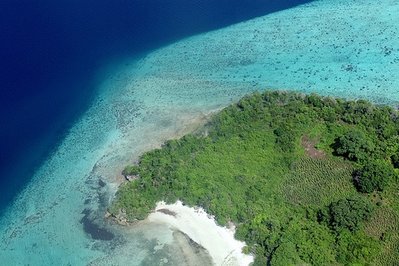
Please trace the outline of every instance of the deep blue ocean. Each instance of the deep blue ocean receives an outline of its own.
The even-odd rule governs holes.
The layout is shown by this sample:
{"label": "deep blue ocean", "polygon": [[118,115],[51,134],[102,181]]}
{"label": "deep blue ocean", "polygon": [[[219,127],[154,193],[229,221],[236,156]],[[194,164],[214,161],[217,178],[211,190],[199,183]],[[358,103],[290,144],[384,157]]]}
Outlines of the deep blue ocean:
{"label": "deep blue ocean", "polygon": [[114,0],[1,0],[0,5],[0,210],[8,205],[30,179],[34,171],[49,155],[73,124],[87,108],[96,93],[99,69],[110,63],[127,57],[138,56],[162,46],[185,37],[215,29],[304,3],[309,1],[299,0]]}

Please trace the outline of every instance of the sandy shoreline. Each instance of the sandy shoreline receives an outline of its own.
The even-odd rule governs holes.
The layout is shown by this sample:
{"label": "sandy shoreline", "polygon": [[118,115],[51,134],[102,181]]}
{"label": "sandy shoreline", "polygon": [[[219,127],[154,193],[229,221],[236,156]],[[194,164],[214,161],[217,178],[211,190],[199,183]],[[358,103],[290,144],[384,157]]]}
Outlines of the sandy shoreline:
{"label": "sandy shoreline", "polygon": [[167,204],[164,202],[158,202],[154,212],[149,215],[147,219],[149,222],[166,224],[173,230],[179,230],[208,251],[215,265],[236,265],[245,266],[250,264],[254,260],[253,256],[243,254],[242,249],[245,245],[245,243],[237,240],[234,238],[235,228],[230,228],[218,226],[215,221],[214,218],[209,215],[201,208],[192,208],[183,205],[181,201],[178,201],[173,204]]}

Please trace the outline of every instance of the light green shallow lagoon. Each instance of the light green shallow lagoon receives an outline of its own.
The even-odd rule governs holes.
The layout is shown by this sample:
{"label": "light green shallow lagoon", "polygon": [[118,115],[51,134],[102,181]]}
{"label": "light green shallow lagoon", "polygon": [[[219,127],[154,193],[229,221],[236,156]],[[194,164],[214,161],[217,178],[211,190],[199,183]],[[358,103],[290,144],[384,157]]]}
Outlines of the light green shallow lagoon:
{"label": "light green shallow lagoon", "polygon": [[[124,165],[136,159],[141,152],[160,145],[166,138],[181,135],[207,113],[222,107],[252,91],[274,88],[310,92],[349,98],[366,98],[375,102],[399,106],[399,2],[392,0],[371,1],[367,0],[350,1],[332,0],[322,0],[186,39],[153,52],[138,60],[128,59],[110,66],[99,74],[99,94],[84,116],[73,126],[68,135],[59,147],[34,175],[33,180],[19,196],[15,203],[0,219],[0,265],[177,265],[210,263],[205,251],[196,252],[181,235],[176,235],[164,225],[144,223],[128,228],[109,226],[103,218],[106,206],[112,198],[118,184],[117,177]],[[115,235],[112,240],[95,240],[85,233],[81,220],[84,217],[106,228]],[[90,210],[90,214],[85,217],[84,210]]]}

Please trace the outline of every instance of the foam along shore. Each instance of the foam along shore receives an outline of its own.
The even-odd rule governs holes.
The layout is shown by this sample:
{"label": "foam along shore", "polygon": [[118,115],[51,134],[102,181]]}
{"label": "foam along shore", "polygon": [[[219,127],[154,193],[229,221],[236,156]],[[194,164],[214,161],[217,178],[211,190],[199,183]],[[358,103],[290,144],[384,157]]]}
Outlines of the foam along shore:
{"label": "foam along shore", "polygon": [[242,253],[242,249],[246,244],[234,238],[235,228],[233,227],[230,228],[218,226],[214,218],[205,212],[202,208],[185,206],[180,200],[173,204],[167,204],[164,202],[158,202],[156,206],[155,211],[148,216],[147,220],[154,223],[160,223],[168,225],[172,229],[180,231],[185,234],[195,242],[207,250],[215,265],[236,265],[245,266],[250,264],[254,259],[252,255],[247,255]]}

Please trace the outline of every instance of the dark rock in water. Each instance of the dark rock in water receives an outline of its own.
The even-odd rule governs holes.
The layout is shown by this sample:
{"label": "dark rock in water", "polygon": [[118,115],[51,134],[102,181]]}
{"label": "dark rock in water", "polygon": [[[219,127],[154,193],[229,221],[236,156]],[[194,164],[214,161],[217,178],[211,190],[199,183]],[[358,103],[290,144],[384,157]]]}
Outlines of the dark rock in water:
{"label": "dark rock in water", "polygon": [[186,265],[212,265],[212,259],[209,254],[207,250],[199,244],[191,239],[188,235],[180,231],[175,230],[173,233],[174,238],[181,252],[184,257],[185,262],[179,264]]}
{"label": "dark rock in water", "polygon": [[177,213],[168,209],[158,209],[157,211],[171,216],[176,217]]}
{"label": "dark rock in water", "polygon": [[205,252],[208,253],[208,251],[203,247],[199,244],[193,240],[186,234],[180,231],[178,232],[181,233],[187,240],[190,246],[193,247],[196,252],[197,253],[201,252]]}
{"label": "dark rock in water", "polygon": [[115,235],[106,229],[102,227],[96,223],[89,217],[91,212],[90,210],[86,209],[82,212],[85,216],[80,220],[81,224],[83,224],[83,228],[86,233],[91,236],[92,239],[96,240],[100,240],[109,241],[114,239]]}
{"label": "dark rock in water", "polygon": [[105,187],[106,184],[103,180],[99,179],[99,183],[98,181],[100,187]]}
{"label": "dark rock in water", "polygon": [[86,217],[87,216],[92,212],[88,209],[84,209],[82,212],[82,215],[83,213]]}

